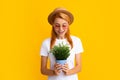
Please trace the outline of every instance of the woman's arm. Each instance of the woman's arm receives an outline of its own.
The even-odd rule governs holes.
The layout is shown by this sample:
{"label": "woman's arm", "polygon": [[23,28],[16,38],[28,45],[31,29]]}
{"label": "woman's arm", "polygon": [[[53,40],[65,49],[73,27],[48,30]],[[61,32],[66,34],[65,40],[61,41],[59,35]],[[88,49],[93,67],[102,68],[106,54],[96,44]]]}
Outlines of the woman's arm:
{"label": "woman's arm", "polygon": [[62,67],[58,64],[55,64],[55,67],[54,65],[55,69],[53,70],[47,69],[47,61],[48,57],[46,56],[41,56],[41,73],[45,75],[53,76],[54,75],[58,75],[60,72],[61,71],[56,68]]}
{"label": "woman's arm", "polygon": [[47,61],[48,57],[46,56],[41,56],[41,73],[45,75],[52,75],[50,76],[55,75],[53,70],[47,69]]}
{"label": "woman's arm", "polygon": [[76,54],[75,57],[76,64],[74,68],[70,69],[69,70],[68,64],[66,64],[63,66],[63,70],[66,75],[69,75],[77,73],[81,71],[81,54]]}

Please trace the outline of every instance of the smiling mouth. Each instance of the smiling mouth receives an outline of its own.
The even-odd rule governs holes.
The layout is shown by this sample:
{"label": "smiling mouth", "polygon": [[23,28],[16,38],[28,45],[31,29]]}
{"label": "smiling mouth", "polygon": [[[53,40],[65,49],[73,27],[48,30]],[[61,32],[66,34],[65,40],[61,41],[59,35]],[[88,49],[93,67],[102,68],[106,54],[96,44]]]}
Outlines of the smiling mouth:
{"label": "smiling mouth", "polygon": [[63,31],[59,31],[59,34],[63,34],[65,32]]}

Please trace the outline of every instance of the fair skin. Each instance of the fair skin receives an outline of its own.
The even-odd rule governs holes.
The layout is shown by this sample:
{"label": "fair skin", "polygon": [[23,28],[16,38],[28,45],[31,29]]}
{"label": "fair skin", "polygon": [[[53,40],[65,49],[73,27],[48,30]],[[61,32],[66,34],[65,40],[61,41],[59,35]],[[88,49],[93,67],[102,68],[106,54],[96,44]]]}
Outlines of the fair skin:
{"label": "fair skin", "polygon": [[63,19],[59,18],[57,18],[54,20],[53,27],[54,29],[57,34],[57,38],[60,39],[64,39],[65,33],[67,32],[69,25],[67,21]]}
{"label": "fair skin", "polygon": [[[54,76],[55,75],[59,75],[61,71],[63,71],[65,75],[69,75],[77,73],[81,71],[81,54],[75,54],[75,62],[76,64],[74,68],[70,69],[69,68],[68,64],[67,63],[63,65],[61,65],[57,63],[55,63],[54,68],[54,70],[51,70],[47,68],[47,63],[48,57],[46,56],[41,56],[41,73],[45,75]],[[57,18],[54,20],[53,27],[57,35],[57,38],[62,39],[64,39],[65,34],[67,31],[69,27],[69,25],[67,21],[63,19],[59,18]]]}

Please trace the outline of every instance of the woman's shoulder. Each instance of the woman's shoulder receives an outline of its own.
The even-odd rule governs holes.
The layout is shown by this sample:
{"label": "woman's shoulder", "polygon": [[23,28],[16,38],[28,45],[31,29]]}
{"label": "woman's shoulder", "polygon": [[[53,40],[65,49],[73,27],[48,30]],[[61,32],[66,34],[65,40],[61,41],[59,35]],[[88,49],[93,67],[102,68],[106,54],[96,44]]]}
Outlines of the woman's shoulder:
{"label": "woman's shoulder", "polygon": [[72,35],[71,36],[72,40],[77,41],[75,40],[80,40],[80,38],[76,36]]}
{"label": "woman's shoulder", "polygon": [[43,43],[47,43],[46,44],[50,43],[51,38],[47,38],[43,40]]}

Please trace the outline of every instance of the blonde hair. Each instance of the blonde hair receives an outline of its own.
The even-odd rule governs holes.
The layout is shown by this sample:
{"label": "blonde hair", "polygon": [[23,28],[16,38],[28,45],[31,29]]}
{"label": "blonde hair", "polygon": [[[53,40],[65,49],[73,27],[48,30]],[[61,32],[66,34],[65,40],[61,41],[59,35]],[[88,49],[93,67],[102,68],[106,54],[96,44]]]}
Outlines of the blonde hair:
{"label": "blonde hair", "polygon": [[[69,23],[70,23],[70,19],[69,16],[63,13],[56,13],[53,17],[51,21],[52,21],[52,25],[55,19],[56,18],[60,18],[65,20]],[[55,32],[53,27],[52,27],[51,40],[50,44],[50,48],[51,50],[54,46],[57,36],[56,32]],[[65,37],[71,46],[71,48],[73,48],[73,44],[72,40],[70,36],[70,31],[68,27],[68,30],[65,35]]]}

